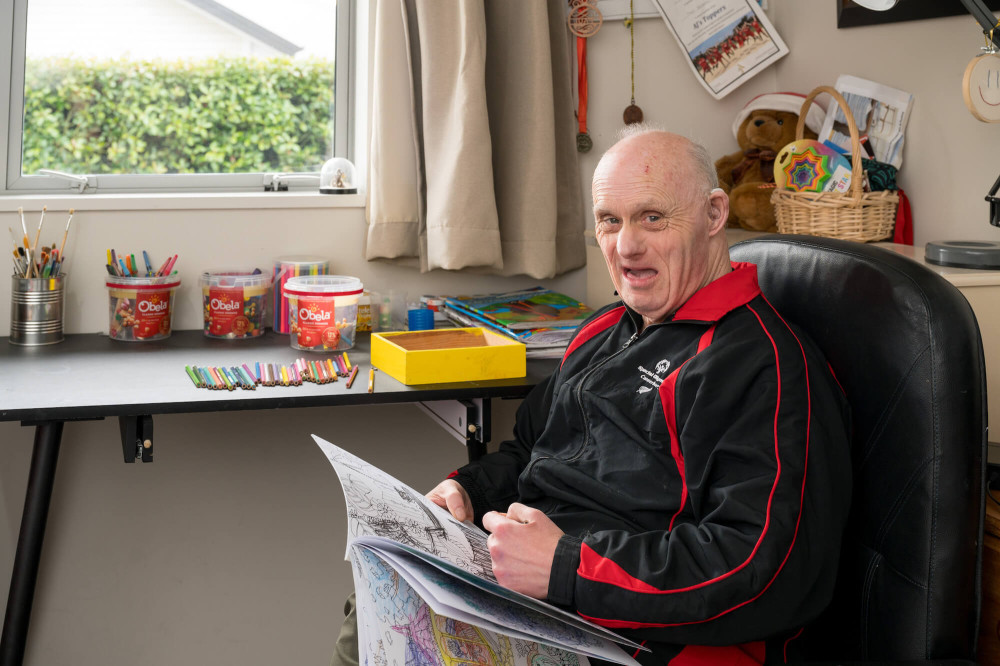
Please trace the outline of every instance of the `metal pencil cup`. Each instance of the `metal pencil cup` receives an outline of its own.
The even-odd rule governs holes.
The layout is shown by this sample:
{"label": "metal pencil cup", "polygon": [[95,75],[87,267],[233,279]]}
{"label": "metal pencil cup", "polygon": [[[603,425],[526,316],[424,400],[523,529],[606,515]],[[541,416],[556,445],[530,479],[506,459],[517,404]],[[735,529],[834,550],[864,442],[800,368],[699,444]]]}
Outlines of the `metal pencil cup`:
{"label": "metal pencil cup", "polygon": [[30,346],[59,343],[63,340],[64,289],[67,277],[65,274],[57,277],[29,278],[12,277],[10,332],[9,343]]}

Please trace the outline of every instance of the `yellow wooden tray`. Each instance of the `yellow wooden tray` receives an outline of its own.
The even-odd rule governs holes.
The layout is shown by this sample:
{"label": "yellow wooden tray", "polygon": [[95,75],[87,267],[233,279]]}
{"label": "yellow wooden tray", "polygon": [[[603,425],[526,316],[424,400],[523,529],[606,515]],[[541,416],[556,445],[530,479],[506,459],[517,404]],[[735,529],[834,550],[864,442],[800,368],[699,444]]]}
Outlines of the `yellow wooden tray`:
{"label": "yellow wooden tray", "polygon": [[526,374],[526,350],[524,344],[482,328],[458,328],[422,331],[373,333],[371,337],[371,364],[404,384],[444,383],[522,377]]}

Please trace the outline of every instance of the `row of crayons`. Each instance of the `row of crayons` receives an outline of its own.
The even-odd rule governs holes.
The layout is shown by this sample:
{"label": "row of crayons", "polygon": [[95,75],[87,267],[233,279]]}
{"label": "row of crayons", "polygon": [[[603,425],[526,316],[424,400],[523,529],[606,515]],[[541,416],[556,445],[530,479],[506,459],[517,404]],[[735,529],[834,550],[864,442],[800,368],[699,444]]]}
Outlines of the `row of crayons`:
{"label": "row of crayons", "polygon": [[158,270],[154,271],[148,254],[145,250],[141,250],[144,268],[140,267],[135,254],[118,255],[114,249],[107,249],[107,270],[110,276],[121,277],[161,277],[170,275],[178,256],[176,254],[166,260]]}
{"label": "row of crayons", "polygon": [[43,206],[37,227],[34,242],[30,243],[28,230],[24,215],[23,208],[18,208],[23,234],[21,242],[11,227],[8,228],[14,244],[13,257],[16,278],[38,278],[57,277],[64,263],[64,252],[69,230],[73,217],[74,209],[69,209],[69,217],[66,224],[60,247],[57,250],[56,245],[39,247],[39,242],[47,207]]}
{"label": "row of crayons", "polygon": [[[337,381],[339,377],[347,377],[347,388],[351,388],[358,372],[358,366],[352,367],[346,353],[323,360],[313,360],[297,359],[290,365],[255,362],[252,366],[246,363],[236,366],[229,367],[219,366],[185,366],[185,371],[196,387],[218,390],[234,390],[238,388],[246,390],[255,390],[257,386],[298,386],[305,382],[324,384]],[[374,392],[374,368],[370,368],[368,392]]]}

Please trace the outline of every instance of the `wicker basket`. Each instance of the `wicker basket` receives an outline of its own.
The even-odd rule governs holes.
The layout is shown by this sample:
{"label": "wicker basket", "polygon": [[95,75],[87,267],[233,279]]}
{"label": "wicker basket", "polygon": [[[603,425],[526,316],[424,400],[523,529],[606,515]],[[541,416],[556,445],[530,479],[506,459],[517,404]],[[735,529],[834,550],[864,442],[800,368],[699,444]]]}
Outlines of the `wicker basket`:
{"label": "wicker basket", "polygon": [[803,139],[806,115],[813,100],[820,93],[829,93],[840,106],[848,122],[852,148],[852,178],[849,192],[798,192],[777,187],[771,197],[779,233],[814,235],[864,242],[884,240],[893,236],[899,197],[895,191],[864,192],[858,128],[846,101],[833,87],[821,86],[809,93],[802,105],[796,132],[796,139]]}

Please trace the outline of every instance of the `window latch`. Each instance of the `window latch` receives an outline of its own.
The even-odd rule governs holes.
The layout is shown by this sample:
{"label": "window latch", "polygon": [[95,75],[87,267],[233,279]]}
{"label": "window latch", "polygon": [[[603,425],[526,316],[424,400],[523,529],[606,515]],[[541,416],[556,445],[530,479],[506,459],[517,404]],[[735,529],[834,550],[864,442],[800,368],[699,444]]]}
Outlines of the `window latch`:
{"label": "window latch", "polygon": [[320,176],[318,172],[309,172],[305,173],[273,173],[264,175],[264,191],[288,191],[290,185],[301,185],[305,186],[310,185],[319,186]]}
{"label": "window latch", "polygon": [[43,169],[39,169],[38,173],[53,177],[67,181],[73,186],[77,188],[81,193],[85,192],[89,185],[89,181],[88,177],[63,172],[55,170]]}

